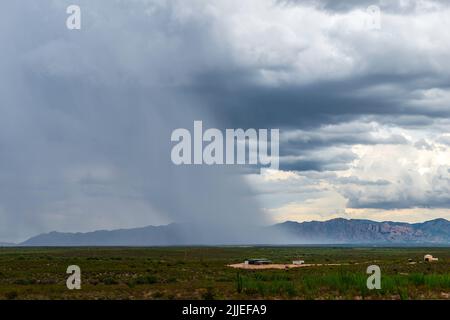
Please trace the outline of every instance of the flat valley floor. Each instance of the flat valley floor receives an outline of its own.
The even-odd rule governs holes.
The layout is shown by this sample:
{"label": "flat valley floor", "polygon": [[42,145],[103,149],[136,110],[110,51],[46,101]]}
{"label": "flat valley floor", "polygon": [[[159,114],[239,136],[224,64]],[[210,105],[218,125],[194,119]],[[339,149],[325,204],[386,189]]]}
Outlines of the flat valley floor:
{"label": "flat valley floor", "polygon": [[[213,299],[446,299],[450,299],[450,248],[381,248],[319,247],[168,247],[146,248],[0,248],[0,299]],[[271,260],[275,264],[290,264],[294,260],[304,260],[308,267],[271,269],[233,268],[228,265],[238,264],[249,258],[263,258]],[[68,290],[66,284],[69,276],[66,272],[69,265],[78,265],[81,270],[81,290]],[[366,272],[369,265],[378,265],[381,270],[381,290],[369,290],[366,283],[369,276]],[[425,254],[431,254],[440,260],[431,263],[422,261]]]}

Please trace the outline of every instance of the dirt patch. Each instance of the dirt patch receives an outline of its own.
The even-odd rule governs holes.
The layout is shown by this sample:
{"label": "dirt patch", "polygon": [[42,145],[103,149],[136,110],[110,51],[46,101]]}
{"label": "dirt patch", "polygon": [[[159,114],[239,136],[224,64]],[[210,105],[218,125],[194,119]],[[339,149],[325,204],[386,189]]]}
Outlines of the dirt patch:
{"label": "dirt patch", "polygon": [[237,263],[239,264],[231,264],[226,266],[239,269],[260,270],[269,269],[283,269],[300,268],[304,267],[325,266],[340,266],[344,264],[333,263],[335,264],[299,264],[301,265],[295,264],[272,264],[258,265],[254,265],[242,263]]}
{"label": "dirt patch", "polygon": [[255,270],[270,269],[286,269],[297,268],[315,266],[311,264],[303,264],[299,265],[295,264],[272,264],[258,265],[254,265],[242,263],[237,263],[239,264],[234,264],[228,265],[229,267],[241,269],[251,269]]}

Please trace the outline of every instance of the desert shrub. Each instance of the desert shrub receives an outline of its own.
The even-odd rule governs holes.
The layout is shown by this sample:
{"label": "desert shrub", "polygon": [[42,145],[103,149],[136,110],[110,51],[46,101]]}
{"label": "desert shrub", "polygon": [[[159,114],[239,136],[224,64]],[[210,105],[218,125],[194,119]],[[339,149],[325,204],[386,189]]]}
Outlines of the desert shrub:
{"label": "desert shrub", "polygon": [[292,279],[291,278],[288,274],[282,273],[254,273],[254,278],[259,281],[289,281]]}
{"label": "desert shrub", "polygon": [[152,297],[155,299],[159,299],[163,297],[164,296],[163,292],[159,291],[155,291],[157,292],[153,293]]}
{"label": "desert shrub", "polygon": [[118,281],[111,277],[105,277],[107,278],[103,278],[102,281],[105,285],[114,285],[118,284]]}
{"label": "desert shrub", "polygon": [[167,278],[165,282],[168,283],[176,283],[178,281],[176,277],[170,277],[168,278]]}
{"label": "desert shrub", "polygon": [[281,296],[287,296],[291,297],[296,295],[297,291],[293,282],[288,280],[279,280],[267,281],[265,277],[264,280],[259,280],[258,281],[259,277],[252,276],[248,277],[242,277],[242,291],[248,295],[258,294],[261,296],[270,296],[274,295]]}
{"label": "desert shrub", "polygon": [[241,276],[239,272],[236,275],[236,289],[238,293],[241,293],[243,288],[243,281]]}
{"label": "desert shrub", "polygon": [[450,289],[450,274],[432,274],[424,276],[424,282],[427,287],[431,288]]}
{"label": "desert shrub", "polygon": [[8,300],[12,300],[17,299],[19,295],[18,295],[17,291],[9,291],[11,292],[7,292],[5,295],[5,298]]}
{"label": "desert shrub", "polygon": [[18,279],[14,281],[14,284],[19,285],[31,285],[36,283],[36,280],[30,279]]}
{"label": "desert shrub", "polygon": [[408,290],[405,288],[401,287],[397,287],[398,296],[399,295],[401,300],[408,300],[409,296],[408,295]]}
{"label": "desert shrub", "polygon": [[205,300],[213,300],[215,299],[215,295],[214,291],[212,287],[208,287],[204,293],[202,293],[202,299]]}
{"label": "desert shrub", "polygon": [[138,277],[135,279],[135,283],[139,285],[150,284],[154,284],[158,282],[158,279],[153,275],[145,275],[147,276],[142,276]]}
{"label": "desert shrub", "polygon": [[416,286],[424,285],[425,283],[425,275],[423,274],[418,274],[417,273],[409,275],[409,280]]}

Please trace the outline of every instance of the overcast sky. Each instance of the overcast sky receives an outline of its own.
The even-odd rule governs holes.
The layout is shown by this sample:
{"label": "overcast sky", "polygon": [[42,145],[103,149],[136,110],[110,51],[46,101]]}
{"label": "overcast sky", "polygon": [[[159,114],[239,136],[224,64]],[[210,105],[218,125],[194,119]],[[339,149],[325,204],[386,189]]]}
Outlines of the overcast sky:
{"label": "overcast sky", "polygon": [[[446,1],[351,1],[215,0],[55,1],[5,1],[0,14],[0,191],[0,241],[19,241],[39,233],[53,231],[88,231],[187,221],[219,225],[228,232],[246,224],[264,224],[287,220],[325,220],[338,217],[415,222],[438,218],[450,218],[450,8]],[[281,170],[259,174],[233,167],[175,167],[170,160],[170,134],[176,127],[192,128],[194,120],[203,120],[204,126],[222,128],[280,128]],[[66,25],[66,6],[78,3],[82,13],[82,30],[67,30]],[[372,4],[381,9],[379,28],[373,28],[366,10]]]}

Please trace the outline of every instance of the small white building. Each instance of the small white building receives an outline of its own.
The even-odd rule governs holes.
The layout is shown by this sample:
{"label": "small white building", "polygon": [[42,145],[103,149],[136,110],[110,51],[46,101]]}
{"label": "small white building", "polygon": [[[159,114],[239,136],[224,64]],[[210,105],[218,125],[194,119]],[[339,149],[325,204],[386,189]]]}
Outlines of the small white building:
{"label": "small white building", "polygon": [[424,256],[424,260],[425,262],[429,262],[438,261],[438,258],[436,258],[429,254],[428,254]]}
{"label": "small white building", "polygon": [[295,260],[291,262],[293,263],[291,264],[298,265],[302,265],[306,262],[303,260]]}

